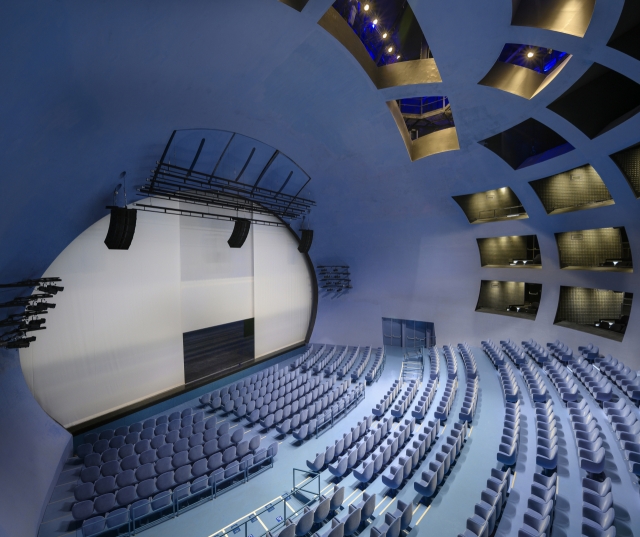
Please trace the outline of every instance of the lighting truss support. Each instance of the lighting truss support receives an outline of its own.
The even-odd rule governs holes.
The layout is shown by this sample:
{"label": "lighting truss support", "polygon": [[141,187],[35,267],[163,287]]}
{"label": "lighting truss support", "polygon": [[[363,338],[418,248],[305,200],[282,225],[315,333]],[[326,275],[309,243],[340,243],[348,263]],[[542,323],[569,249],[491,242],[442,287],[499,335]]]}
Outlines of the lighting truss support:
{"label": "lighting truss support", "polygon": [[[195,217],[199,218],[234,222],[238,218],[235,216],[230,216],[183,209],[148,205],[141,203],[136,203],[135,206],[146,212],[150,212],[181,216]],[[277,221],[269,221],[247,216],[241,217],[250,220],[253,224],[277,227],[287,227],[287,224]]]}

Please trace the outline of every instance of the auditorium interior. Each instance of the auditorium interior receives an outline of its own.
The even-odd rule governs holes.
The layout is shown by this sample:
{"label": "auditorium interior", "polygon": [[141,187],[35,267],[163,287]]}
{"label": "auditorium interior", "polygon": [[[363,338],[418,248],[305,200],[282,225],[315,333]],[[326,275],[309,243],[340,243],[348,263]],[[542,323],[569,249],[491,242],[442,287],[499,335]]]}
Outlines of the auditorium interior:
{"label": "auditorium interior", "polygon": [[28,0],[4,4],[0,21],[0,158],[3,168],[0,209],[0,537],[449,537],[630,537],[640,535],[640,311],[633,303],[640,287],[633,265],[640,241],[640,0],[501,0],[490,2],[430,0],[100,0]]}

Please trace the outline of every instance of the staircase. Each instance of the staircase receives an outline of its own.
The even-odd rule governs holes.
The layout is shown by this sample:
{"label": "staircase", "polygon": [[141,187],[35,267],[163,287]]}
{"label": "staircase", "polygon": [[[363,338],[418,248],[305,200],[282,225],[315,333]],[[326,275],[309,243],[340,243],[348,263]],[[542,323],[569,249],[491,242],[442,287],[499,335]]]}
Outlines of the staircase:
{"label": "staircase", "polygon": [[422,381],[424,369],[424,347],[408,350],[404,353],[401,372],[401,378],[403,382],[416,379]]}

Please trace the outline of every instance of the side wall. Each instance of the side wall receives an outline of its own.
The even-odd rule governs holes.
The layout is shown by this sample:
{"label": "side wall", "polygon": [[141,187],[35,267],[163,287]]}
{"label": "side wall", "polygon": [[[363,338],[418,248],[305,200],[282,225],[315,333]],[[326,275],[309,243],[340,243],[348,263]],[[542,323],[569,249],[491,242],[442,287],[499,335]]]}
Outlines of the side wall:
{"label": "side wall", "polygon": [[33,397],[23,376],[17,351],[0,350],[0,428],[2,435],[0,442],[0,486],[3,492],[0,504],[0,537],[32,537],[36,535],[43,512],[62,465],[71,452],[72,436],[48,416]]}

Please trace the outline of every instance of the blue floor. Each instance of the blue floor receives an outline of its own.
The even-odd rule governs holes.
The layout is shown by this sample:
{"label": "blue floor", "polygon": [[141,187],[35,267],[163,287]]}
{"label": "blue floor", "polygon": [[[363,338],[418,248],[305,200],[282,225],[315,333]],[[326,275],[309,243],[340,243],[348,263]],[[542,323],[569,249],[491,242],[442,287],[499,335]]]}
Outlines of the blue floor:
{"label": "blue floor", "polygon": [[[379,477],[366,487],[366,493],[376,493],[375,527],[381,525],[386,511],[394,511],[397,499],[413,502],[414,512],[410,535],[456,536],[464,531],[467,517],[472,516],[491,469],[498,466],[496,459],[504,416],[504,402],[498,374],[489,359],[479,347],[471,347],[477,363],[480,390],[477,411],[465,446],[445,482],[427,508],[412,486],[438,451],[447,434],[441,434],[407,483],[398,491],[389,491]],[[210,537],[224,533],[234,537],[232,525],[289,491],[293,485],[293,468],[307,470],[306,461],[331,444],[366,416],[400,374],[403,352],[400,348],[388,347],[385,369],[377,382],[366,388],[366,398],[359,406],[318,439],[313,438],[298,447],[290,435],[282,441],[275,430],[263,435],[263,443],[279,441],[279,451],[273,468],[215,499],[140,533],[160,537]],[[552,537],[577,536],[581,535],[582,473],[579,467],[576,447],[565,406],[560,400],[554,386],[540,369],[553,401],[560,438],[559,468],[559,491]],[[496,533],[500,537],[516,535],[522,524],[527,499],[535,470],[536,437],[534,411],[525,385],[518,369],[513,367],[520,389],[522,416],[520,446],[512,490]],[[611,477],[618,536],[640,535],[640,497],[636,481],[629,472],[607,419],[584,387],[578,383],[583,397],[587,398],[606,441],[607,455],[606,473]],[[68,510],[73,502],[73,485],[77,479],[78,468],[70,465],[63,472],[45,515],[39,537],[60,537],[77,533],[62,531],[69,520]],[[302,503],[292,498],[248,523],[249,531],[257,537],[278,521],[277,516],[290,516]],[[320,476],[322,492],[327,492],[336,482],[345,487],[344,506],[360,500],[364,490],[351,473],[339,480],[325,470]],[[459,386],[448,422],[457,423],[465,388],[465,370],[457,351]],[[431,420],[446,385],[446,362],[442,356],[440,385],[425,420]],[[181,405],[178,409],[196,404],[191,400]],[[428,357],[424,369],[429,372]],[[245,426],[234,422],[233,427]],[[363,533],[368,536],[368,526]]]}

